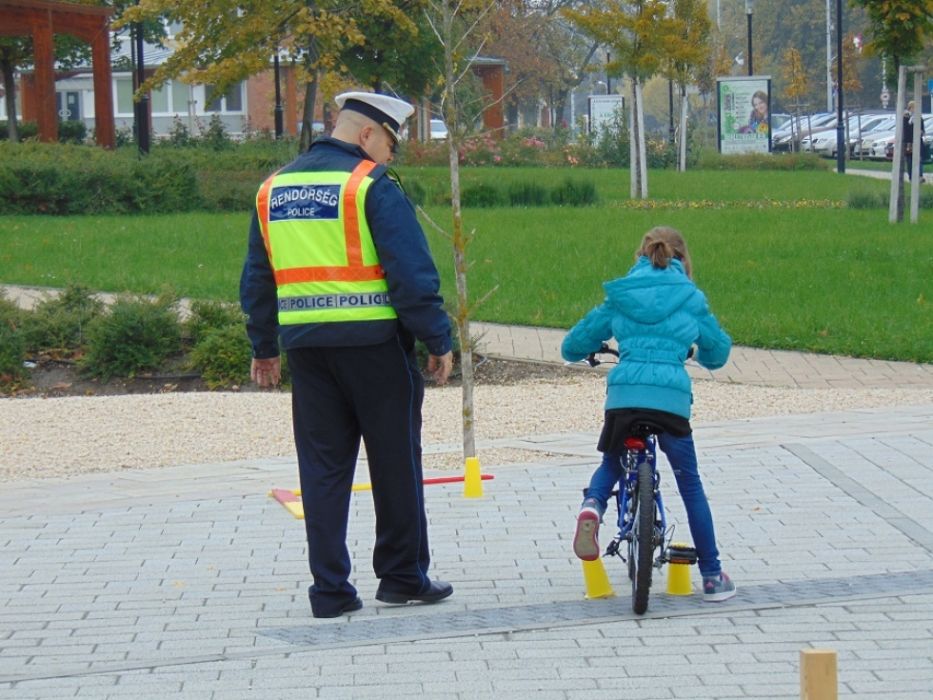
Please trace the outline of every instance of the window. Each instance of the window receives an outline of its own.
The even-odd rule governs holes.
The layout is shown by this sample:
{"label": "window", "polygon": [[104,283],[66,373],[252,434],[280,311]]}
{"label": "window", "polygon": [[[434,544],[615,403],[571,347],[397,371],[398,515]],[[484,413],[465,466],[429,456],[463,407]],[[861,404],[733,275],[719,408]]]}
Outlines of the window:
{"label": "window", "polygon": [[172,84],[168,82],[150,93],[151,110],[153,114],[160,113],[172,113]]}
{"label": "window", "polygon": [[188,103],[189,87],[179,80],[172,80],[172,111],[176,114],[188,114]]}
{"label": "window", "polygon": [[221,95],[216,93],[213,86],[205,86],[205,112],[221,112],[228,113],[243,112],[243,106],[242,83],[237,83],[228,88],[227,92]]}
{"label": "window", "polygon": [[134,112],[133,99],[133,82],[131,77],[119,77],[115,79],[116,85],[116,113],[121,114],[132,115]]}

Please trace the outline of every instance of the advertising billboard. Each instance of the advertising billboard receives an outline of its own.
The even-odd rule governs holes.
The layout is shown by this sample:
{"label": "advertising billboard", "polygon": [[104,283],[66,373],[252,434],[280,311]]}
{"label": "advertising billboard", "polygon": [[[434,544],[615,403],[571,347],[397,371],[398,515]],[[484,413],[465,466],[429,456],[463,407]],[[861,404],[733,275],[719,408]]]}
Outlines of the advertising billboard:
{"label": "advertising billboard", "polygon": [[718,140],[720,153],[725,154],[758,153],[769,153],[771,148],[770,105],[771,83],[770,76],[750,76],[748,77],[723,77],[717,79],[718,117]]}

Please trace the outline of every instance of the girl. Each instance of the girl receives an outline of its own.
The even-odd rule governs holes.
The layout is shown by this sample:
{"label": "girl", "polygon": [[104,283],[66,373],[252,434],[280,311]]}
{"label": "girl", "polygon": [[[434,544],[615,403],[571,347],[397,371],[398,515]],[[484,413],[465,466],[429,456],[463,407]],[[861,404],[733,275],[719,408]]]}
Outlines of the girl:
{"label": "girl", "polygon": [[692,267],[686,243],[678,230],[656,226],[645,235],[637,251],[635,264],[625,277],[605,283],[606,299],[572,328],[562,343],[562,356],[569,361],[580,361],[611,337],[618,339],[619,363],[608,375],[605,420],[598,447],[604,458],[594,473],[579,513],[573,547],[577,557],[592,561],[599,557],[598,528],[612,490],[623,474],[621,458],[631,422],[646,418],[664,428],[657,441],[672,467],[685,507],[703,581],[704,601],[723,601],[735,595],[735,585],[721,569],[710,508],[700,478],[689,419],[692,400],[691,381],[683,365],[693,344],[697,345],[696,360],[709,370],[724,366],[731,348],[731,338],[722,330],[709,310],[705,296],[692,281]]}

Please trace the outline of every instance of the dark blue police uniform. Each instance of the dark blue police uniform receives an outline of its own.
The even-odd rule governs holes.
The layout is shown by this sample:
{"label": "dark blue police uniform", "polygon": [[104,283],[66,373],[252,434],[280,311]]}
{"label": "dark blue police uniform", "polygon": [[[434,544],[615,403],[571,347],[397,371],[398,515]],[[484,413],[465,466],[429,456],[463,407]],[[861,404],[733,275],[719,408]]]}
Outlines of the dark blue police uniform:
{"label": "dark blue police uniform", "polygon": [[[293,421],[313,585],[308,590],[314,615],[330,616],[356,601],[356,590],[349,581],[351,566],[346,540],[351,488],[361,438],[367,449],[376,519],[373,565],[381,594],[416,594],[430,589],[428,537],[424,510],[420,434],[424,383],[414,355],[414,338],[422,341],[432,355],[442,356],[451,350],[450,324],[440,296],[438,274],[414,209],[397,184],[385,175],[385,168],[379,165],[370,175],[374,180],[366,195],[365,214],[387,280],[391,302],[398,319],[278,325],[276,287],[256,212],[251,223],[248,252],[240,283],[241,306],[248,317],[247,328],[255,358],[275,357],[284,347],[292,380]],[[351,171],[368,155],[358,147],[326,136],[280,172]]]}

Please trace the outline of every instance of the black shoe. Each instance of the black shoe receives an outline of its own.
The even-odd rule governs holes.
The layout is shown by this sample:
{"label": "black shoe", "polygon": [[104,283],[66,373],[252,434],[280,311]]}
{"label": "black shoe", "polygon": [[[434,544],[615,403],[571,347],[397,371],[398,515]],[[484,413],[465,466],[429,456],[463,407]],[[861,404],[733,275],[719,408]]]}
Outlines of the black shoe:
{"label": "black shoe", "polygon": [[335,618],[347,613],[360,610],[363,606],[363,601],[358,597],[356,597],[340,607],[329,611],[316,611],[312,609],[312,613],[315,618]]}
{"label": "black shoe", "polygon": [[393,591],[377,590],[375,597],[379,601],[390,604],[405,604],[411,602],[418,602],[429,604],[438,602],[450,596],[453,592],[453,587],[448,583],[441,581],[433,581],[430,585],[427,590],[421,593],[406,593]]}

